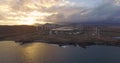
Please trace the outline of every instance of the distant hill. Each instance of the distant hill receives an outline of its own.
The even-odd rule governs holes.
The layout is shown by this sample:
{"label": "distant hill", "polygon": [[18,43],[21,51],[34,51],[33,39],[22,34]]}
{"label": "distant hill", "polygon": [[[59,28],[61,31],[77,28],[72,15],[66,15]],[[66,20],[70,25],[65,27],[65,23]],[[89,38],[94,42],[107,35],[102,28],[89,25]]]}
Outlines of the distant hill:
{"label": "distant hill", "polygon": [[106,22],[100,21],[102,22],[84,22],[72,23],[68,23],[71,25],[95,25],[108,26],[120,26],[120,22],[116,22],[110,21],[112,22],[104,21]]}

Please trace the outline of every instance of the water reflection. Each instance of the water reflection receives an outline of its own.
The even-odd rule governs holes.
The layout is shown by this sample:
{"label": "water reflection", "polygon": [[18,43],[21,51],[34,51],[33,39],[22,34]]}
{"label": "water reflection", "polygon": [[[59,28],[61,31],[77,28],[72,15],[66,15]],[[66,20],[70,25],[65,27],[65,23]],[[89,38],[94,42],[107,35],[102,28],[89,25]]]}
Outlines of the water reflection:
{"label": "water reflection", "polygon": [[119,47],[107,46],[101,46],[103,45],[99,46],[96,45],[92,46],[87,46],[87,48],[85,49],[80,47],[68,46],[70,47],[66,46],[62,47],[54,44],[50,45],[51,44],[39,43],[33,43],[21,45],[17,44],[19,43],[5,41],[4,42],[0,42],[0,63],[120,63],[120,59],[119,61],[120,55],[120,49]]}
{"label": "water reflection", "polygon": [[[25,63],[39,63],[37,62],[39,59],[38,59],[38,56],[40,54],[41,56],[39,56],[39,58],[41,58],[42,59],[42,56],[44,52],[44,48],[45,46],[43,44],[37,44],[37,43],[34,43],[34,44],[27,44],[27,45],[24,45],[21,47],[22,49],[21,49],[24,56],[24,61],[25,61]],[[42,63],[42,62],[39,62]],[[40,51],[39,51],[40,50]],[[40,60],[41,61],[41,60]]]}
{"label": "water reflection", "polygon": [[37,63],[33,60],[35,60],[35,58],[37,50],[35,46],[34,45],[34,44],[31,45],[26,47],[22,47],[22,50],[24,57],[23,57],[25,62],[28,63]]}

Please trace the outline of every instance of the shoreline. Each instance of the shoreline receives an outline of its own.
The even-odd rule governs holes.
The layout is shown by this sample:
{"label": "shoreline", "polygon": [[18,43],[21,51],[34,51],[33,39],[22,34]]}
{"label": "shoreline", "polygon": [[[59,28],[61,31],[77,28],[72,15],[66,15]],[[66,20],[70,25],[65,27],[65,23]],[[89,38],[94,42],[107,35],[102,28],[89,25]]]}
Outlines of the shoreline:
{"label": "shoreline", "polygon": [[[111,46],[120,47],[120,42],[116,43],[117,42],[86,42],[74,43],[75,42],[69,43],[62,43],[58,42],[60,43],[56,42],[57,43],[53,42],[45,42],[38,40],[31,42],[18,42],[14,41],[13,42],[17,43],[20,43],[18,44],[23,45],[31,43],[40,43],[53,44],[60,46],[60,47],[65,46],[71,46],[69,45],[73,46],[78,47],[86,48],[87,46],[98,45]],[[12,42],[8,40],[3,40],[3,42],[6,41]]]}
{"label": "shoreline", "polygon": [[13,27],[6,26],[8,27],[4,26],[0,28],[1,32],[0,30],[0,41],[14,41],[16,42],[25,44],[26,43],[41,42],[51,44],[69,45],[78,45],[82,46],[87,45],[107,45],[120,46],[120,28],[103,27],[100,27],[100,32],[98,31],[99,29],[99,27],[97,31],[95,26],[91,27],[85,27],[85,30],[81,30],[83,31],[79,30],[79,31],[83,32],[79,34],[66,34],[66,32],[62,34],[63,33],[54,34],[56,33],[50,34],[50,32],[49,32],[50,30],[41,30],[43,29],[36,30],[36,27],[22,26],[11,26]]}
{"label": "shoreline", "polygon": [[106,38],[104,37],[100,38],[102,37],[90,37],[92,38],[88,37],[83,37],[83,38],[76,36],[63,36],[65,37],[58,36],[45,35],[47,36],[44,35],[44,37],[42,36],[37,35],[36,37],[30,36],[26,38],[23,37],[23,38],[20,37],[16,39],[17,38],[12,38],[1,40],[0,41],[15,41],[16,43],[20,43],[22,46],[24,44],[38,42],[43,43],[54,44],[58,44],[59,46],[70,45],[76,46],[79,45],[81,47],[83,47],[91,45],[105,45],[112,46],[116,46],[120,47],[120,40],[115,39],[106,37]]}

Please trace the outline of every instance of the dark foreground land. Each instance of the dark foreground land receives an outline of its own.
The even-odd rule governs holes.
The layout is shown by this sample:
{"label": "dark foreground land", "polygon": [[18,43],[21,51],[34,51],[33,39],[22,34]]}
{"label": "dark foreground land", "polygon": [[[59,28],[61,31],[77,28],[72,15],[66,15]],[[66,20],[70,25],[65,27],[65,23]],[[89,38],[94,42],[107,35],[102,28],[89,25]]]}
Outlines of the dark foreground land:
{"label": "dark foreground land", "polygon": [[118,27],[101,27],[101,32],[98,34],[100,34],[99,36],[95,36],[91,35],[93,33],[90,33],[90,30],[87,30],[87,33],[86,31],[78,35],[67,35],[63,34],[62,36],[62,34],[58,35],[60,34],[56,35],[49,35],[48,32],[42,30],[41,32],[41,30],[37,31],[36,28],[37,27],[32,26],[0,26],[0,40],[3,41],[3,40],[14,41],[18,42],[22,44],[34,42],[41,42],[53,44],[59,44],[60,46],[65,45],[76,45],[74,46],[78,45],[80,46],[95,45],[107,45],[116,46],[120,46],[120,28]]}

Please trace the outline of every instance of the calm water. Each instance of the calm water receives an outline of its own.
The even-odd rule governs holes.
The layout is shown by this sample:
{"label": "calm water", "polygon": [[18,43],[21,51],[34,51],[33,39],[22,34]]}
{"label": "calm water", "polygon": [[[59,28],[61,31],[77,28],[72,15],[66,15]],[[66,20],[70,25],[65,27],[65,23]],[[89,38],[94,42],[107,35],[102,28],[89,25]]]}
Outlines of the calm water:
{"label": "calm water", "polygon": [[48,44],[40,43],[34,43],[22,45],[19,44],[11,41],[3,41],[1,42],[0,43],[0,63],[120,63],[120,47],[106,46],[89,46],[86,48],[85,49],[83,48],[71,46],[64,48],[57,46]]}

